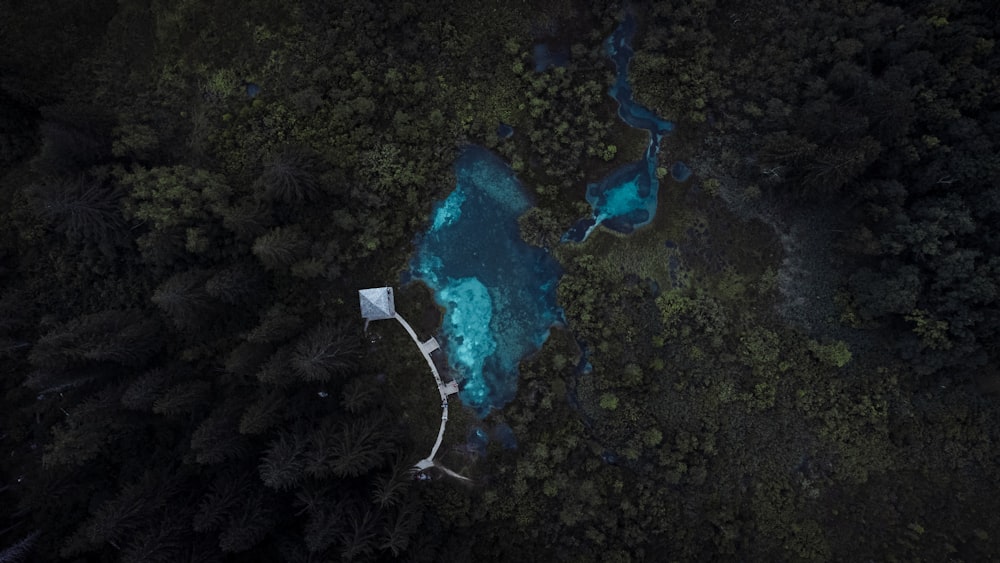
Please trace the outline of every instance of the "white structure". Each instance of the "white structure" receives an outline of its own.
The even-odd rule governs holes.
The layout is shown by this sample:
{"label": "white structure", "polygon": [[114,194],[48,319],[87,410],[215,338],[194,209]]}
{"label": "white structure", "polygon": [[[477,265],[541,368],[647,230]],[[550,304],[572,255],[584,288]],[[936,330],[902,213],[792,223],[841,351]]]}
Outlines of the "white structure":
{"label": "white structure", "polygon": [[362,317],[366,320],[365,329],[370,321],[374,320],[395,319],[402,326],[417,345],[428,365],[434,378],[441,399],[442,415],[438,436],[429,456],[416,464],[413,469],[418,472],[437,465],[448,475],[465,480],[469,479],[451,471],[439,464],[435,464],[433,460],[442,442],[448,418],[448,396],[459,393],[458,385],[454,380],[444,384],[430,354],[441,347],[433,337],[426,341],[421,341],[407,321],[395,311],[392,287],[383,287],[359,290],[359,298]]}
{"label": "white structure", "polygon": [[394,318],[395,312],[393,290],[391,287],[383,287],[359,290],[359,298],[362,317],[366,320],[366,324],[365,328],[367,329],[367,323],[373,320],[380,320]]}

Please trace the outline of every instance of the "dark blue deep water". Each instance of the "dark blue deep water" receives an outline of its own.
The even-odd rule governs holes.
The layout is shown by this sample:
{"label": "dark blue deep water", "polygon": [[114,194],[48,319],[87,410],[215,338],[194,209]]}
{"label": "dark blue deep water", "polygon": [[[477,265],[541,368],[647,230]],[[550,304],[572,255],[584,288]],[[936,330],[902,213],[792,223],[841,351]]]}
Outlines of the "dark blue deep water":
{"label": "dark blue deep water", "polygon": [[517,220],[531,205],[520,184],[507,164],[484,148],[474,146],[465,149],[455,164],[457,183],[455,190],[435,207],[430,228],[419,240],[411,268],[413,277],[423,281],[433,290],[437,302],[446,309],[442,330],[442,337],[450,365],[461,385],[460,398],[483,416],[492,408],[499,408],[512,399],[516,390],[518,363],[522,358],[539,349],[547,338],[552,325],[562,320],[562,314],[556,303],[555,291],[561,271],[557,262],[545,251],[527,244],[520,238]]}

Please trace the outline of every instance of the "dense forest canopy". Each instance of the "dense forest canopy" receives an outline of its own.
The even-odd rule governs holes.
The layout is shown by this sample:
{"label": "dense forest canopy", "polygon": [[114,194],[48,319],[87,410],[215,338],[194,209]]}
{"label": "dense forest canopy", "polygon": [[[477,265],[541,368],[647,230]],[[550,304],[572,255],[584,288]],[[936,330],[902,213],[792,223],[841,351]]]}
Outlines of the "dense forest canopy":
{"label": "dense forest canopy", "polygon": [[[1000,7],[986,0],[806,1],[650,0],[625,4],[583,1],[374,2],[133,0],[87,2],[0,0],[0,561],[345,561],[988,560],[1000,557],[1000,396],[1000,51]],[[551,252],[564,272],[556,292],[565,317],[539,352],[522,361],[515,400],[484,418],[454,405],[442,462],[472,479],[469,485],[433,472],[416,480],[410,469],[436,437],[440,408],[423,360],[399,326],[374,323],[366,333],[357,309],[358,288],[397,285],[397,306],[425,339],[439,331],[441,312],[427,286],[399,283],[434,206],[455,187],[453,163],[467,144],[483,145],[509,162],[535,203],[518,221],[523,240]],[[622,125],[607,91],[615,73],[603,43],[629,9],[639,21],[629,75],[637,101],[676,124],[659,155],[660,203],[653,223],[626,236],[598,228],[584,243],[559,243],[562,233],[587,212],[585,185],[642,156],[647,134]],[[695,173],[683,183],[666,173],[680,159]]]}

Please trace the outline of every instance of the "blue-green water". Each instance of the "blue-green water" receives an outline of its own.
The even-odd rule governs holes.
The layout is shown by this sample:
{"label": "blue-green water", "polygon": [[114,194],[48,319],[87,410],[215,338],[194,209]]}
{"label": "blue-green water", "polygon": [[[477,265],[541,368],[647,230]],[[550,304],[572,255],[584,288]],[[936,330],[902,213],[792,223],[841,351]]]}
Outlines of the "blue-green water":
{"label": "blue-green water", "polygon": [[648,109],[636,103],[628,79],[628,65],[634,53],[630,45],[635,32],[636,22],[633,14],[627,14],[625,19],[607,40],[605,44],[606,51],[615,64],[617,77],[609,90],[609,95],[619,103],[618,114],[622,121],[634,128],[647,130],[651,136],[642,161],[625,165],[601,180],[587,186],[586,197],[592,208],[592,215],[578,222],[563,236],[563,241],[582,242],[599,224],[623,233],[628,233],[649,223],[655,216],[659,183],[656,172],[658,155],[662,138],[673,129],[673,123],[659,117]]}
{"label": "blue-green water", "polygon": [[446,309],[442,330],[442,337],[449,362],[461,385],[460,398],[482,416],[510,401],[516,390],[518,362],[524,357],[540,348],[547,338],[551,325],[562,320],[562,314],[556,303],[555,291],[561,271],[556,261],[546,251],[522,242],[516,219],[532,205],[510,168],[499,158],[480,146],[465,149],[455,165],[457,184],[455,190],[434,208],[430,229],[419,240],[411,268],[413,277],[425,282],[434,292],[437,302]]}
{"label": "blue-green water", "polygon": [[[484,148],[473,146],[465,149],[455,164],[457,184],[452,194],[435,206],[429,230],[417,240],[417,251],[411,263],[411,276],[426,283],[433,290],[436,301],[446,309],[441,335],[450,365],[461,385],[460,398],[482,416],[512,400],[516,391],[518,362],[541,347],[554,323],[563,321],[555,293],[561,271],[558,264],[546,251],[526,244],[520,237],[517,218],[532,206],[522,187],[507,164]],[[598,224],[627,233],[652,221],[657,203],[656,161],[661,139],[674,125],[635,103],[627,77],[627,67],[632,54],[630,43],[635,31],[635,18],[630,14],[607,41],[606,48],[618,71],[609,93],[619,104],[618,115],[627,125],[648,130],[651,138],[643,160],[625,165],[587,189],[587,198],[593,209],[592,216],[579,222],[564,236],[564,240],[582,241]],[[497,132],[505,137],[507,128]]]}

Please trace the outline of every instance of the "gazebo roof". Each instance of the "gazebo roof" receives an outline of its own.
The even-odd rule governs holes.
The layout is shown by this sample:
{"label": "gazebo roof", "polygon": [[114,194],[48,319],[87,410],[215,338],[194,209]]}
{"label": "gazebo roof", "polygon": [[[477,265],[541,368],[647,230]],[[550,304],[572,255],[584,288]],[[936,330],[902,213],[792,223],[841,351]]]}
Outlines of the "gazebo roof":
{"label": "gazebo roof", "polygon": [[391,287],[379,287],[359,290],[359,294],[360,306],[362,317],[368,320],[380,320],[393,318],[395,314],[393,291]]}

